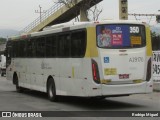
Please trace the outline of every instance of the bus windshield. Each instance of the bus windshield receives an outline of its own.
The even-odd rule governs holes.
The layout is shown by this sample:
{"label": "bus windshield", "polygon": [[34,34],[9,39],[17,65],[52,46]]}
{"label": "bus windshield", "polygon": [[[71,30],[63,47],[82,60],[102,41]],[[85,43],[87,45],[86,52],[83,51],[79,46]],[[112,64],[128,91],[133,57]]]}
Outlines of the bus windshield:
{"label": "bus windshield", "polygon": [[128,48],[137,48],[144,47],[146,45],[145,28],[143,25],[131,24],[106,24],[104,25],[97,25],[96,30],[97,42],[97,46],[101,48],[116,49],[118,49],[123,48],[121,49]]}

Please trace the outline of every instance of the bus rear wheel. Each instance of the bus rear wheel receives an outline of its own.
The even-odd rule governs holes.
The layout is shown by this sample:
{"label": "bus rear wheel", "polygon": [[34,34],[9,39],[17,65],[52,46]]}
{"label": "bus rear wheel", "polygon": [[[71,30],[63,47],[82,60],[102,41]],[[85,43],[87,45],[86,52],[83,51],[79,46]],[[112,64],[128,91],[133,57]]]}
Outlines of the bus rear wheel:
{"label": "bus rear wheel", "polygon": [[54,80],[51,78],[49,78],[49,80],[47,84],[47,91],[48,97],[50,101],[55,102],[57,101],[56,89]]}

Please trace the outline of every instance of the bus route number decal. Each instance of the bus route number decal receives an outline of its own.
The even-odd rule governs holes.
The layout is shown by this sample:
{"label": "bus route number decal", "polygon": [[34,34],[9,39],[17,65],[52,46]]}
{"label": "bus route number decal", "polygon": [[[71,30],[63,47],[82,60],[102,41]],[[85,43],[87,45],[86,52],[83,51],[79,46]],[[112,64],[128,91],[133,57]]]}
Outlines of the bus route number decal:
{"label": "bus route number decal", "polygon": [[140,32],[139,27],[130,27],[130,33],[139,33]]}
{"label": "bus route number decal", "polygon": [[143,62],[144,61],[143,57],[133,57],[129,59],[129,62],[134,62],[132,63],[139,62]]}

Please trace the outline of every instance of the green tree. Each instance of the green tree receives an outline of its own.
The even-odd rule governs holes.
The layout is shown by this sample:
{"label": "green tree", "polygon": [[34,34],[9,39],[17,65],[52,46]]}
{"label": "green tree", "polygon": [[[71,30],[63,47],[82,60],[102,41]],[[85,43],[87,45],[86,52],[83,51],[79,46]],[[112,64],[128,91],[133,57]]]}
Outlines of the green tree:
{"label": "green tree", "polygon": [[160,50],[160,35],[156,34],[156,32],[151,32],[151,33],[152,47],[153,51],[158,50]]}
{"label": "green tree", "polygon": [[151,32],[151,37],[156,37],[157,36],[156,32]]}

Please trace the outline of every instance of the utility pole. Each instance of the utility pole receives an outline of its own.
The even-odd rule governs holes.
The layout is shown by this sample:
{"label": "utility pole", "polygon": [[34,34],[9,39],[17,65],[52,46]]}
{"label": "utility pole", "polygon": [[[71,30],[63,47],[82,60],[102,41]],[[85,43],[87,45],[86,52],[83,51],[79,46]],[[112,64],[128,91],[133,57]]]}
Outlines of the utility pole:
{"label": "utility pole", "polygon": [[128,0],[119,0],[119,19],[122,20],[128,20]]}
{"label": "utility pole", "polygon": [[42,8],[39,4],[39,7],[40,11],[36,10],[35,9],[35,13],[39,13],[40,15],[40,22],[42,22],[42,13],[45,13],[45,11],[42,12]]}

